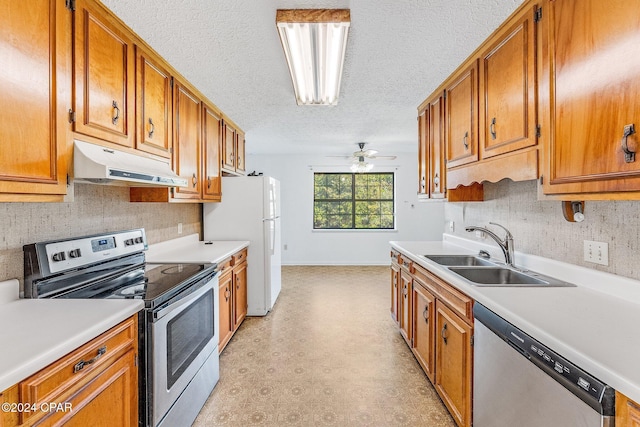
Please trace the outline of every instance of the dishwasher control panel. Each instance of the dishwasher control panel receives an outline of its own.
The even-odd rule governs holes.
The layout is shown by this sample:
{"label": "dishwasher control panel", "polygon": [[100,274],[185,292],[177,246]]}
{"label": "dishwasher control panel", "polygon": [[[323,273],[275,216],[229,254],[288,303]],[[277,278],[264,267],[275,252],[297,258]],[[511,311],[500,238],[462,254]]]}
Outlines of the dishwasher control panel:
{"label": "dishwasher control panel", "polygon": [[607,386],[575,365],[548,348],[513,326],[508,324],[506,338],[511,344],[521,350],[521,352],[539,367],[555,378],[566,387],[570,385],[576,391],[581,391],[588,394],[593,398],[600,401]]}

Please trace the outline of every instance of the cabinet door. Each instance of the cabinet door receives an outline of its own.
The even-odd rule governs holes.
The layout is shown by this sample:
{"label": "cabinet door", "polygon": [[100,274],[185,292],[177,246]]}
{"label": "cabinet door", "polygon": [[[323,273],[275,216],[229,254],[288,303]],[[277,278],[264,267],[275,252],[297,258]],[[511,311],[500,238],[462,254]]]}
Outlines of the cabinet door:
{"label": "cabinet door", "polygon": [[177,187],[174,192],[174,198],[181,199],[199,199],[201,192],[201,112],[200,108],[201,103],[198,97],[184,85],[174,79],[174,126],[173,159],[174,170],[179,176],[188,180],[189,185],[183,188]]}
{"label": "cabinet door", "polygon": [[234,151],[236,147],[235,143],[236,141],[236,132],[234,127],[227,123],[224,123],[223,144],[223,152],[222,165],[223,169],[233,172],[235,171],[235,153]]}
{"label": "cabinet door", "polygon": [[245,159],[245,137],[243,133],[237,130],[236,135],[236,148],[235,152],[236,170],[239,173],[243,174],[246,172]]}
{"label": "cabinet door", "polygon": [[125,28],[116,22],[106,9],[93,0],[76,0],[74,44],[74,71],[75,77],[74,86],[74,110],[76,114],[74,129],[77,132],[129,147],[134,147],[135,81],[134,72],[134,50],[131,36]]}
{"label": "cabinet door", "polygon": [[405,270],[401,268],[400,279],[400,283],[401,289],[399,306],[400,310],[399,316],[400,318],[400,330],[401,334],[407,343],[411,346],[411,308],[412,280],[412,276]]}
{"label": "cabinet door", "polygon": [[551,122],[543,124],[543,136],[549,136],[545,154],[545,194],[613,191],[640,191],[640,156],[626,158],[623,147],[625,142],[625,127],[634,125],[635,133],[626,138],[626,145],[629,152],[640,149],[638,133],[640,129],[640,65],[638,51],[640,44],[640,17],[637,0],[618,0],[611,2],[592,0],[555,0],[548,3],[548,11],[543,9],[541,30],[543,52],[540,90],[542,99],[549,102],[545,109]]}
{"label": "cabinet door", "polygon": [[417,194],[429,195],[429,186],[427,180],[429,172],[428,168],[429,164],[428,130],[429,120],[429,112],[428,107],[419,113],[418,118],[418,181]]}
{"label": "cabinet door", "polygon": [[458,425],[462,427],[471,425],[472,383],[472,349],[471,344],[472,328],[440,301],[436,301],[436,330],[438,334],[436,338],[436,378],[435,387]]}
{"label": "cabinet door", "polygon": [[429,103],[428,147],[429,151],[429,189],[430,197],[435,199],[444,198],[446,189],[445,177],[446,171],[445,152],[444,148],[445,144],[444,135],[444,95],[440,95]]}
{"label": "cabinet door", "polygon": [[519,19],[504,29],[488,47],[481,56],[480,76],[482,100],[482,107],[480,131],[480,158],[486,158],[537,144],[536,129],[536,108],[535,51],[534,8],[526,8]]}
{"label": "cabinet door", "polygon": [[62,195],[66,194],[66,178],[67,138],[69,134],[68,117],[65,112],[70,108],[71,54],[71,14],[60,1],[53,0],[40,0],[25,2],[6,1],[0,4],[0,93],[0,183],[0,193]]}
{"label": "cabinet door", "polygon": [[105,425],[105,417],[108,413],[108,425],[116,425],[126,427],[134,427],[138,425],[138,374],[135,361],[135,351],[130,350],[70,397],[63,401],[69,403],[73,409],[68,411],[63,410],[50,412],[50,415],[33,424],[37,426],[53,426],[64,425],[68,427],[79,427]]}
{"label": "cabinet door", "polygon": [[478,63],[475,59],[468,67],[458,74],[446,88],[446,133],[447,167],[449,168],[473,162],[478,160],[478,142],[477,138],[478,116]]}
{"label": "cabinet door", "polygon": [[640,427],[640,405],[619,392],[616,392],[615,426],[636,427]]}
{"label": "cabinet door", "polygon": [[400,268],[397,263],[392,262],[390,267],[391,275],[391,305],[390,310],[392,319],[397,323],[399,323],[399,305],[400,279]]}
{"label": "cabinet door", "polygon": [[434,368],[435,354],[435,297],[421,285],[418,279],[414,278],[413,287],[413,341],[412,351],[428,377],[433,383],[435,380],[435,372]]}
{"label": "cabinet door", "polygon": [[172,138],[172,100],[171,75],[163,65],[163,61],[150,53],[144,51],[140,46],[136,46],[136,88],[137,92],[136,115],[136,148],[140,150],[167,158],[171,158]]}
{"label": "cabinet door", "polygon": [[222,120],[220,114],[205,104],[203,104],[203,156],[204,160],[203,189],[203,199],[213,201],[221,201],[222,192],[221,183],[221,164],[220,155],[222,135]]}
{"label": "cabinet door", "polygon": [[233,288],[234,304],[234,331],[246,317],[247,311],[247,263],[243,262],[233,268],[233,282],[234,290]]}
{"label": "cabinet door", "polygon": [[229,273],[222,276],[219,280],[219,342],[219,352],[223,352],[222,351],[230,339],[233,333],[232,310],[232,281],[233,277],[230,271]]}

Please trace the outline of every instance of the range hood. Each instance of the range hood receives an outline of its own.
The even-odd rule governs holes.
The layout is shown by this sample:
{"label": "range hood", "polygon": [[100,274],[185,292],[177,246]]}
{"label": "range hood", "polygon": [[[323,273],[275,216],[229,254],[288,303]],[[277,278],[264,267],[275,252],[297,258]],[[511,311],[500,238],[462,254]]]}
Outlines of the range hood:
{"label": "range hood", "polygon": [[188,181],[175,174],[171,169],[168,161],[157,160],[81,141],[74,140],[74,180],[98,184],[106,184],[128,186],[143,186],[184,187],[188,186]]}

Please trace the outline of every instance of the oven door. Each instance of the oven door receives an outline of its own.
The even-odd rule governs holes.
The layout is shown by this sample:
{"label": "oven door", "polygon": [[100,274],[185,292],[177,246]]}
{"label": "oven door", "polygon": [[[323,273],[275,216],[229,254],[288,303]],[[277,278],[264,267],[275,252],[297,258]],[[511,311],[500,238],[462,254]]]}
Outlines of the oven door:
{"label": "oven door", "polygon": [[215,293],[217,289],[217,275],[213,279],[194,284],[187,296],[157,310],[153,311],[149,317],[148,329],[151,337],[147,342],[150,353],[149,358],[152,362],[148,369],[152,383],[149,388],[148,402],[152,402],[151,415],[152,425],[156,426],[168,412],[207,359],[217,348],[218,339],[215,330]]}

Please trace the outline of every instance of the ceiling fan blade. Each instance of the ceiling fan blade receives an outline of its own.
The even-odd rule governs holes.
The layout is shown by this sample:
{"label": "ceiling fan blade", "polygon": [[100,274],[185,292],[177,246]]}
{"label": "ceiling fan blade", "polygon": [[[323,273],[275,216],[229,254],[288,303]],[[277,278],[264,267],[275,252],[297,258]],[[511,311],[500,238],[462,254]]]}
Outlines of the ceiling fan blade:
{"label": "ceiling fan blade", "polygon": [[372,158],[371,157],[378,153],[378,151],[377,150],[369,149],[365,151],[364,150],[363,156]]}
{"label": "ceiling fan blade", "polygon": [[325,155],[324,157],[330,158],[334,158],[349,159],[353,158],[355,156],[335,155]]}
{"label": "ceiling fan blade", "polygon": [[373,157],[369,157],[369,158],[374,159],[381,159],[394,160],[398,157],[396,156],[377,156]]}

